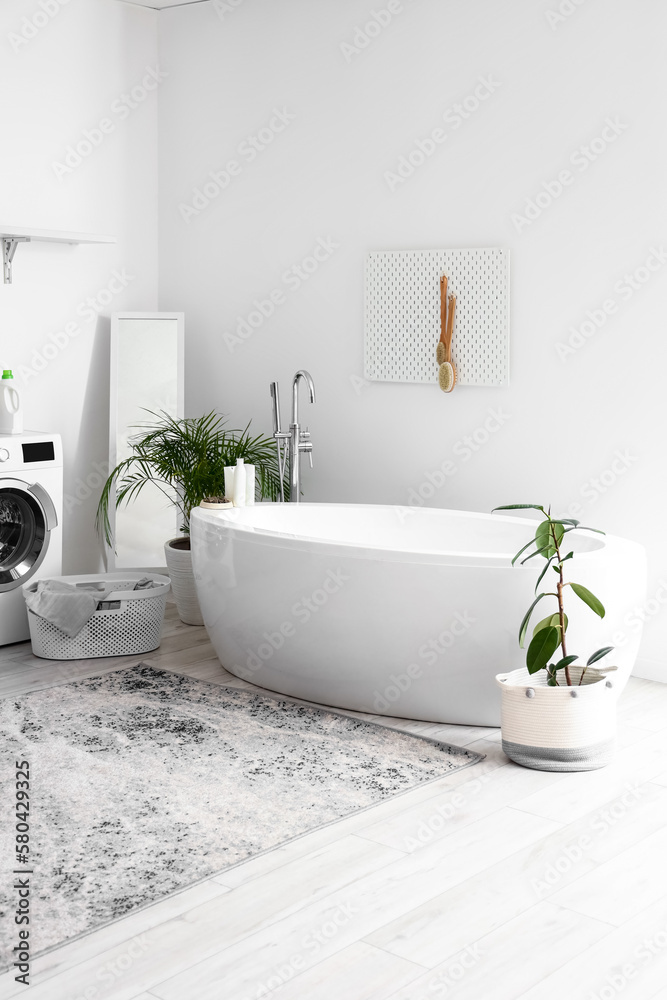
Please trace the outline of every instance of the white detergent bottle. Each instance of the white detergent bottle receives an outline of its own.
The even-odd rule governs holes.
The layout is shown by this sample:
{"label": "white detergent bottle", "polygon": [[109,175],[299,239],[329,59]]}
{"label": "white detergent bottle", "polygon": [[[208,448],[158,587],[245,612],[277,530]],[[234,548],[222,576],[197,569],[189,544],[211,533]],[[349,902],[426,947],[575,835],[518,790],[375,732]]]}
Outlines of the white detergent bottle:
{"label": "white detergent bottle", "polygon": [[233,502],[235,507],[246,506],[246,472],[243,458],[238,458],[235,469],[234,481]]}
{"label": "white detergent bottle", "polygon": [[13,375],[11,370],[4,370],[0,384],[0,433],[7,434],[17,434],[23,432],[23,412],[21,406],[20,394],[13,381]]}

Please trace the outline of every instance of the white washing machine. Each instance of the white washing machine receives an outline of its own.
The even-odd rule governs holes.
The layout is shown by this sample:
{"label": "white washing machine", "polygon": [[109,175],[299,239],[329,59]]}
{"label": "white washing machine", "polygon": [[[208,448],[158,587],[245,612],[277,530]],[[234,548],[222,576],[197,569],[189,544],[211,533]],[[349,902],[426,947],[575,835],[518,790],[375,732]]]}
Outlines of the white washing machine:
{"label": "white washing machine", "polygon": [[28,431],[18,434],[0,435],[0,646],[29,639],[28,619],[21,586],[29,580],[62,575],[63,465],[61,438],[56,434]]}

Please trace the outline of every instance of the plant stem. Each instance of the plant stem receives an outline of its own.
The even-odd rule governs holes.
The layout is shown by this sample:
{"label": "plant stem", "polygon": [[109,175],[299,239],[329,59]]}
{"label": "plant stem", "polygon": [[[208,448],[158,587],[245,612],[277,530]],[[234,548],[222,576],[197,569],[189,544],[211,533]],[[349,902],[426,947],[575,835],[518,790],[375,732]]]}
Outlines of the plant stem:
{"label": "plant stem", "polygon": [[[559,621],[561,632],[561,644],[562,654],[564,658],[568,655],[566,650],[565,627],[563,597],[562,593],[564,584],[561,555],[557,538],[553,523],[551,525],[551,532],[558,562],[559,576],[559,581],[557,585],[557,592]],[[572,685],[569,666],[565,666],[565,673],[567,687]]]}

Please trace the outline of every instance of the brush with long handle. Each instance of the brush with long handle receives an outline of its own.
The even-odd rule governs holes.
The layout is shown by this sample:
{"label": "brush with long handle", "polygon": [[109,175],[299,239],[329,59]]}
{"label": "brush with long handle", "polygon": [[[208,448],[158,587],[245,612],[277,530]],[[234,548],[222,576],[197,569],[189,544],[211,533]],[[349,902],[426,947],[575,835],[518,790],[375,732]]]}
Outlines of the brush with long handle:
{"label": "brush with long handle", "polygon": [[445,361],[446,353],[444,341],[446,333],[447,286],[448,280],[446,276],[442,275],[440,279],[441,321],[441,332],[436,351],[436,361],[439,366]]}
{"label": "brush with long handle", "polygon": [[451,392],[456,384],[456,370],[451,359],[451,345],[453,333],[456,298],[451,293],[448,297],[448,307],[447,314],[446,333],[444,341],[445,354],[445,358],[439,369],[438,378],[439,387],[445,392]]}

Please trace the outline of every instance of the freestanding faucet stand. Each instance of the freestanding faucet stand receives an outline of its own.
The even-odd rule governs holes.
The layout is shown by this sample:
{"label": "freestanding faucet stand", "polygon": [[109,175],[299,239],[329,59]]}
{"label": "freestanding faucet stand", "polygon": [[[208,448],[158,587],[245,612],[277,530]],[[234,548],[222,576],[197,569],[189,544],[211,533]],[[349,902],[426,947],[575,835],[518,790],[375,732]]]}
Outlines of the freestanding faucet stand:
{"label": "freestanding faucet stand", "polygon": [[298,397],[299,383],[301,379],[307,381],[311,403],[315,403],[315,389],[312,377],[306,370],[298,370],[294,376],[292,385],[293,397],[292,417],[289,432],[283,432],[281,428],[279,390],[277,381],[270,384],[270,391],[272,399],[273,433],[277,445],[280,480],[281,499],[284,503],[283,477],[285,472],[285,463],[289,460],[290,490],[290,502],[300,502],[301,482],[300,460],[303,452],[308,453],[310,464],[312,469],[312,446],[309,429],[301,430],[298,418]]}

